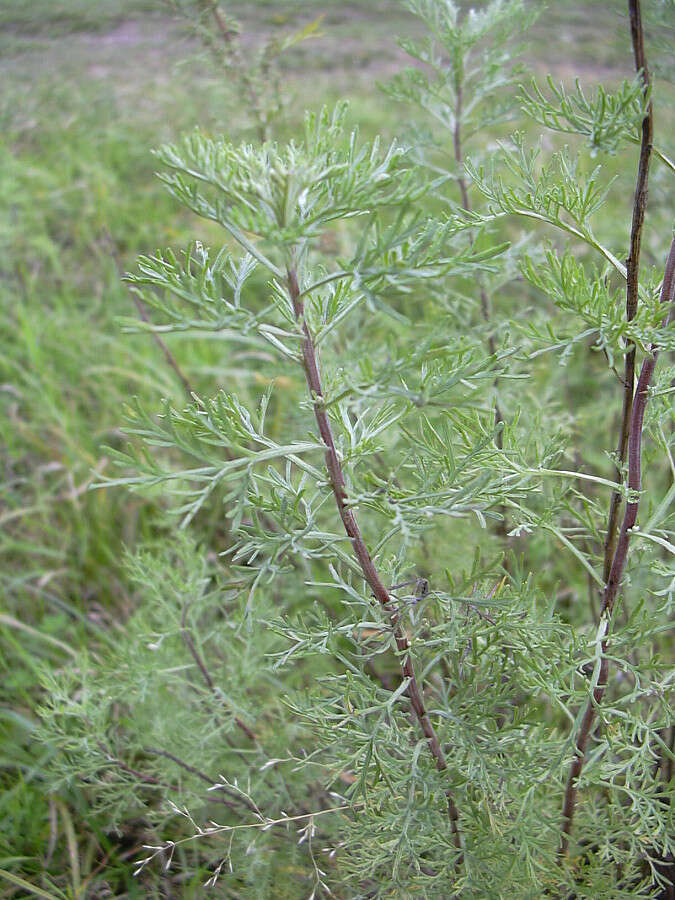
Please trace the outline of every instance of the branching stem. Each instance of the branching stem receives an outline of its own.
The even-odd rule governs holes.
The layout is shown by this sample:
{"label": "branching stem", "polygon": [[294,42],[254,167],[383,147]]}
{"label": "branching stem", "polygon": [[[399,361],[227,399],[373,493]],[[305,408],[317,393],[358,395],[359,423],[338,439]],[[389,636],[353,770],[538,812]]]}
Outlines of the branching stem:
{"label": "branching stem", "polygon": [[[604,552],[603,581],[605,586],[600,620],[603,631],[600,649],[601,658],[597,681],[591,698],[588,702],[576,738],[575,756],[570,769],[563,804],[562,836],[559,851],[561,857],[567,855],[574,816],[578,780],[584,765],[586,747],[598,706],[602,702],[608,680],[607,636],[615,601],[625,568],[631,530],[636,523],[640,497],[626,504],[623,522],[617,538],[617,532],[622,494],[616,490],[612,492]],[[643,363],[637,387],[634,391],[636,349],[632,345],[626,352],[624,366],[622,416],[616,455],[617,461],[616,481],[621,483],[623,466],[628,453],[629,464],[628,487],[640,491],[641,475],[641,446],[643,422],[649,387],[658,355],[655,346]],[[633,207],[629,252],[626,264],[626,320],[631,321],[637,313],[639,294],[639,266],[642,235],[647,201],[648,178],[653,139],[653,108],[650,100],[642,123],[640,152]],[[650,80],[644,45],[640,0],[628,0],[631,35],[636,70],[642,74],[645,96],[650,90]],[[675,250],[674,242],[666,265],[660,301],[668,304],[672,303]]]}
{"label": "branching stem", "polygon": [[[628,486],[636,499],[626,503],[626,508],[603,597],[601,617],[601,655],[598,679],[591,698],[587,704],[576,739],[575,757],[571,766],[564,798],[562,832],[559,856],[566,856],[569,846],[569,839],[573,823],[578,780],[584,767],[586,748],[598,707],[603,699],[608,681],[609,663],[607,652],[607,634],[620,584],[624,573],[632,530],[636,524],[639,505],[639,492],[641,488],[641,447],[644,417],[650,384],[658,357],[658,349],[653,345],[651,351],[642,364],[632,409],[628,443],[628,459],[629,465]],[[666,309],[666,323],[670,320],[675,299],[675,238],[672,243],[666,265],[660,299]]]}
{"label": "branching stem", "polygon": [[[287,287],[297,322],[301,325],[304,338],[302,344],[303,364],[308,388],[313,400],[314,412],[319,432],[326,449],[325,458],[331,486],[339,514],[346,533],[350,539],[364,578],[376,599],[389,614],[397,647],[401,655],[401,670],[404,678],[408,680],[407,691],[414,714],[425,737],[439,773],[447,769],[447,761],[438,737],[427,712],[422,692],[415,673],[408,639],[401,625],[399,613],[380,577],[369,553],[352,509],[347,502],[346,484],[340,461],[336,450],[331,426],[324,403],[324,396],[314,342],[304,316],[304,304],[295,267],[288,267],[287,272]],[[456,863],[458,868],[463,859],[462,844],[458,826],[458,810],[449,789],[446,793],[450,822],[455,846],[459,852]]]}
{"label": "branching stem", "polygon": [[[630,322],[637,313],[639,294],[639,268],[642,234],[647,201],[648,179],[653,140],[653,108],[650,100],[641,128],[641,144],[633,207],[629,253],[626,263],[626,319]],[[616,453],[617,460],[616,481],[622,481],[622,467],[626,460],[632,409],[635,372],[635,347],[631,346],[626,354],[624,363],[622,416]],[[645,96],[650,90],[650,79],[645,50],[640,5],[640,0],[628,0],[631,34],[636,70],[642,74]],[[612,495],[605,544],[603,579],[607,584],[615,552],[621,499],[620,493],[615,491]]]}

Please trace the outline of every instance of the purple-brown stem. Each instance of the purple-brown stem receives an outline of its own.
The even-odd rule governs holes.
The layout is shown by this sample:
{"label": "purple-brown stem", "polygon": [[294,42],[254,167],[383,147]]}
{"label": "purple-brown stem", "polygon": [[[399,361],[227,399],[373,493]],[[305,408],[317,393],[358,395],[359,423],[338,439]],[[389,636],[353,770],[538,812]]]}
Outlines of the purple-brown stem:
{"label": "purple-brown stem", "polygon": [[[143,747],[143,752],[150,755],[166,758],[200,779],[211,787],[218,786],[219,790],[231,797],[231,800],[244,806],[254,813],[259,814],[257,807],[244,795],[219,782],[202,771],[184,761],[179,757],[165,750],[147,747]],[[235,808],[234,803],[216,797],[216,799],[221,801],[231,808]]]}
{"label": "purple-brown stem", "polygon": [[97,745],[108,762],[115,765],[122,770],[132,775],[142,783],[154,786],[167,787],[175,791],[175,787],[159,780],[152,776],[143,773],[129,766],[121,760],[111,755],[102,742],[97,742]]}
{"label": "purple-brown stem", "polygon": [[[648,390],[658,353],[654,347],[643,363],[637,387],[634,395],[635,361],[635,347],[631,346],[626,353],[624,365],[622,415],[616,454],[617,458],[616,481],[620,482],[627,453],[629,460],[628,488],[639,491],[640,477],[642,428]],[[635,317],[638,308],[640,251],[647,200],[648,179],[653,137],[653,109],[650,101],[641,128],[641,144],[633,206],[629,252],[627,262],[626,317],[629,322]],[[619,586],[624,572],[630,538],[630,531],[637,519],[639,497],[626,504],[623,522],[617,540],[617,531],[622,493],[613,491],[611,498],[604,552],[603,579],[605,586],[601,616],[607,632]],[[567,854],[574,815],[578,780],[583,769],[586,747],[598,706],[604,696],[609,674],[609,662],[606,654],[607,636],[601,640],[601,659],[597,683],[585,710],[576,739],[575,757],[571,766],[564,797],[562,833],[559,853],[561,857]],[[640,0],[628,0],[631,35],[636,70],[641,73],[646,97],[651,85],[644,45]],[[675,252],[672,247],[665,270],[661,301],[671,303],[673,271]]]}
{"label": "purple-brown stem", "polygon": [[[603,597],[601,620],[608,630],[614,606],[625,568],[632,529],[636,524],[639,505],[639,492],[641,488],[641,447],[644,417],[650,384],[658,357],[658,349],[653,345],[650,354],[646,357],[642,365],[632,408],[628,445],[628,458],[629,464],[628,487],[632,494],[631,499],[627,501],[625,513]],[[607,636],[601,641],[601,659],[598,680],[591,699],[586,707],[576,740],[575,757],[571,765],[564,798],[562,832],[559,856],[566,856],[569,846],[569,839],[573,823],[578,780],[584,767],[586,747],[595,717],[597,708],[602,701],[608,680],[609,664],[607,653]],[[670,320],[675,299],[675,238],[672,243],[665,269],[660,299],[667,308],[665,323]]]}
{"label": "purple-brown stem", "polygon": [[[159,335],[155,331],[151,332],[153,339],[163,354],[168,364],[173,370],[179,379],[187,395],[189,400],[192,400],[194,392],[190,383],[166,344]],[[144,303],[138,296],[134,294],[133,299],[142,320],[147,323],[151,322]]]}
{"label": "purple-brown stem", "polygon": [[[315,416],[319,432],[326,449],[325,456],[326,465],[337,508],[346,533],[350,539],[365,580],[376,599],[389,614],[397,647],[401,655],[401,672],[408,681],[407,691],[414,714],[425,737],[439,773],[447,770],[447,761],[439,740],[426,709],[423,696],[415,674],[408,639],[401,625],[399,614],[373,563],[354,514],[347,501],[347,492],[345,479],[335,446],[331,425],[324,404],[324,397],[314,342],[305,319],[303,302],[295,268],[289,267],[287,271],[287,285],[297,323],[301,325],[304,338],[302,344],[303,362],[308,389],[312,397]],[[446,796],[454,843],[459,852],[456,863],[457,868],[461,863],[463,858],[461,839],[458,827],[458,811],[451,793],[447,789]]]}
{"label": "purple-brown stem", "polygon": [[[627,275],[626,298],[626,317],[629,322],[635,317],[638,308],[639,290],[638,280],[642,234],[647,202],[649,168],[653,142],[653,108],[650,100],[641,128],[641,144],[633,207],[629,252],[626,264]],[[635,348],[631,347],[626,354],[624,364],[622,417],[616,453],[617,460],[616,481],[621,482],[622,468],[626,458],[632,410],[635,372]],[[650,89],[650,78],[645,51],[640,4],[640,0],[628,0],[632,44],[636,70],[642,74],[645,97]],[[615,553],[621,498],[620,492],[614,491],[611,496],[609,517],[605,543],[603,581],[607,583]]]}
{"label": "purple-brown stem", "polygon": [[[101,741],[96,743],[108,762],[115,765],[120,769],[132,775],[141,783],[155,787],[165,787],[175,794],[180,789],[175,785],[167,783],[131,767],[118,758],[111,755]],[[166,751],[150,748],[144,748],[143,752],[150,755],[161,756],[171,760],[183,768],[211,785],[217,784],[215,780],[210,778],[204,773],[186,763],[178,757]],[[245,796],[240,795],[234,791],[230,791],[233,800],[246,806],[257,814],[258,811]],[[222,797],[213,797],[213,801],[221,803],[231,809],[237,810],[235,803]],[[219,785],[220,790],[226,791],[228,787]]]}

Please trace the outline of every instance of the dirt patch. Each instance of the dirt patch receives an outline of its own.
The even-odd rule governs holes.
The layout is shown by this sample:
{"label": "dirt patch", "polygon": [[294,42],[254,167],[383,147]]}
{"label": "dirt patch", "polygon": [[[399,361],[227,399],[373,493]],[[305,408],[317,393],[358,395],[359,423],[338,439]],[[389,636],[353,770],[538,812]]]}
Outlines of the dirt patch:
{"label": "dirt patch", "polygon": [[90,36],[87,40],[94,45],[99,44],[106,46],[127,46],[137,44],[145,41],[146,37],[143,30],[137,21],[126,21],[121,23],[106,33],[98,35]]}
{"label": "dirt patch", "polygon": [[175,39],[177,35],[176,23],[169,19],[154,19],[150,21],[144,20],[129,20],[120,23],[108,31],[94,34],[89,34],[81,40],[92,47],[129,47],[141,44],[164,44],[168,37]]}
{"label": "dirt patch", "polygon": [[[154,15],[122,20],[103,31],[74,32],[41,40],[40,45],[6,57],[0,67],[30,71],[32,79],[43,69],[85,79],[106,80],[117,90],[133,93],[133,82],[138,81],[139,92],[145,79],[171,82],[173,66],[189,57],[203,53],[203,49],[178,19]],[[363,88],[363,78],[383,82],[404,67],[415,63],[398,47],[396,36],[421,37],[425,30],[418,20],[401,14],[400,7],[386,15],[385,4],[375,1],[372,6],[347,3],[327,8],[321,37],[297,45],[283,59],[283,67],[290,79],[329,76],[346,94]],[[542,15],[541,24],[530,32],[531,48],[527,53],[538,76],[551,72],[555,78],[570,83],[578,76],[588,85],[605,79],[610,84],[629,73],[601,55],[595,60],[587,49],[589,24],[583,26],[572,19],[565,23],[565,52],[541,39],[546,27]],[[242,39],[245,52],[252,52],[271,34],[280,34],[297,29],[314,18],[315,9],[301,9],[277,28],[257,5],[236,11],[243,25]],[[218,77],[210,66],[204,70],[208,77]]]}

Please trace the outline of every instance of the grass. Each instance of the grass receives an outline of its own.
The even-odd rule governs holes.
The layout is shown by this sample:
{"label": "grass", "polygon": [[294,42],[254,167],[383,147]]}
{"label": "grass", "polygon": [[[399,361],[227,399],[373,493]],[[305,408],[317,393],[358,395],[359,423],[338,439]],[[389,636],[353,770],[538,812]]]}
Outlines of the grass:
{"label": "grass", "polygon": [[[103,896],[105,883],[119,896],[147,896],[128,874],[135,850],[102,831],[90,813],[86,791],[75,786],[47,796],[42,782],[53,751],[33,742],[42,667],[68,667],[76,650],[110,637],[136,603],[121,564],[123,549],[164,530],[161,504],[116,491],[87,491],[92,478],[110,465],[101,445],[116,444],[122,404],[133,393],[153,404],[159,396],[181,397],[181,388],[152,341],[121,334],[116,317],[135,313],[120,276],[138,254],[160,245],[185,243],[199,225],[179,211],[155,179],[149,148],[198,123],[208,131],[251,135],[251,126],[226,86],[179,27],[153,0],[5,0],[0,9],[0,126],[0,464],[3,470],[0,491],[0,646],[0,896]],[[407,113],[382,100],[375,83],[395,72],[404,60],[394,37],[418,28],[395,2],[259,2],[233,5],[253,37],[273,26],[296,26],[324,13],[323,38],[301,45],[287,64],[288,91],[295,97],[285,131],[292,132],[303,110],[345,95],[354,98],[351,116],[367,133],[399,134]],[[535,67],[564,78],[578,72],[591,80],[628,76],[627,37],[606,40],[607,3],[565,3],[547,10],[531,33]],[[216,343],[172,338],[171,349],[197,384],[238,380],[242,391],[252,376],[235,363],[223,369]],[[619,4],[612,4],[608,14],[623,28]]]}

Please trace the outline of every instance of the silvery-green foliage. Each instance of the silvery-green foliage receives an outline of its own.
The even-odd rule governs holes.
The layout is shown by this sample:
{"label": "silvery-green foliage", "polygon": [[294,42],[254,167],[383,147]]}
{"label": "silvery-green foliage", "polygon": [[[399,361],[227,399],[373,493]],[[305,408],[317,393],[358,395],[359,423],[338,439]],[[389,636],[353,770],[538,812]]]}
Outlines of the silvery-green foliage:
{"label": "silvery-green foliage", "polygon": [[524,90],[521,98],[525,112],[546,128],[563,133],[584,135],[589,142],[593,155],[599,151],[616,152],[621,140],[639,143],[639,131],[649,98],[645,96],[643,84],[639,76],[631,82],[626,80],[616,92],[609,92],[601,84],[592,98],[587,98],[577,78],[574,92],[568,92],[563,85],[556,85],[550,75],[546,82],[552,98],[546,96],[534,79],[531,84],[530,91]]}
{"label": "silvery-green foliage", "polygon": [[[672,688],[667,630],[673,599],[671,371],[664,369],[649,398],[641,516],[612,625],[598,612],[608,500],[612,491],[633,504],[623,465],[612,457],[616,369],[633,345],[640,357],[673,347],[673,329],[657,304],[663,263],[641,271],[639,313],[628,323],[623,315],[624,249],[605,237],[603,212],[612,188],[604,151],[625,152],[642,101],[628,83],[614,95],[557,94],[555,112],[538,89],[529,95],[528,110],[541,121],[591,138],[593,160],[564,148],[548,156],[517,133],[491,158],[448,165],[435,181],[414,150],[362,141],[346,129],[344,106],[309,117],[294,141],[234,144],[195,132],[157,152],[166,185],[179,202],[222,230],[222,245],[210,250],[205,241],[141,257],[128,282],[154,316],[140,328],[220,340],[224,359],[245,349],[261,377],[240,393],[207,382],[183,404],[165,401],[158,413],[132,401],[127,412],[127,446],[110,450],[121,471],[99,485],[162,492],[172,518],[166,545],[131,558],[140,603],[113,644],[50,683],[44,729],[61,751],[60,778],[87,778],[112,824],[142,814],[148,823],[147,855],[138,860],[141,878],[163,862],[241,896],[539,897],[550,894],[608,898],[658,895],[660,862],[673,853],[672,813],[665,794]],[[411,2],[435,38],[407,48],[434,73],[402,75],[391,89],[452,132],[457,124],[457,85],[461,84],[464,135],[503,119],[483,108],[488,95],[512,84],[511,62],[501,46],[523,22],[521,4],[496,2],[468,15],[446,0]],[[568,861],[558,855],[563,794],[581,715],[598,678],[607,632],[616,673],[599,710],[579,793],[574,854]],[[493,325],[473,315],[481,284],[505,289],[499,304],[520,303],[492,351],[484,338]],[[410,659],[448,768],[439,766],[411,708]],[[470,180],[481,205],[436,204],[448,174]],[[358,541],[342,527],[352,514],[391,602],[376,603]],[[223,528],[211,547],[197,544],[201,519],[210,510]],[[543,252],[514,234],[514,222],[553,243]],[[329,427],[345,489],[336,508],[335,464],[324,433]],[[449,795],[457,806],[461,851],[449,822]],[[495,422],[495,379],[506,415]]]}
{"label": "silvery-green foliage", "polygon": [[[92,657],[82,657],[78,665],[64,673],[45,676],[44,736],[58,752],[53,788],[63,788],[74,781],[89,785],[97,812],[108,829],[121,829],[132,819],[142,817],[145,843],[162,846],[159,865],[185,865],[191,840],[182,848],[180,837],[193,837],[193,828],[207,828],[212,820],[237,825],[259,820],[255,812],[258,804],[271,816],[293,805],[294,760],[287,759],[289,745],[304,743],[299,725],[282,715],[280,684],[266,658],[282,648],[272,632],[253,632],[241,626],[241,605],[222,568],[188,536],[180,533],[127,559],[128,572],[137,591],[138,609]],[[255,873],[261,885],[270,885],[279,874],[275,869],[304,855],[296,840],[281,829],[251,832],[245,829],[231,833],[227,852],[222,846],[204,847],[200,865],[205,873],[214,870],[229,852],[234,861],[226,866],[233,883],[243,880],[237,858],[246,857],[246,873]],[[300,790],[309,797],[321,788],[315,772],[300,775]],[[187,831],[176,825],[178,812],[188,806],[191,818]],[[238,721],[255,730],[255,742],[242,733]],[[179,845],[164,842],[169,834]]]}
{"label": "silvery-green foliage", "polygon": [[[513,110],[512,90],[518,82],[519,68],[514,62],[512,40],[530,25],[534,15],[518,0],[494,0],[480,9],[472,9],[467,12],[451,0],[440,2],[433,0],[408,0],[407,7],[425,23],[429,35],[422,41],[401,39],[400,46],[418,65],[403,70],[384,88],[396,99],[408,102],[425,111],[441,129],[437,144],[444,144],[452,153],[452,136],[459,131],[463,140],[468,140],[507,119]],[[446,163],[439,161],[438,165],[448,171],[452,171]]]}

